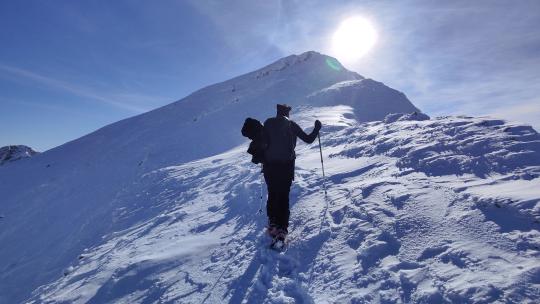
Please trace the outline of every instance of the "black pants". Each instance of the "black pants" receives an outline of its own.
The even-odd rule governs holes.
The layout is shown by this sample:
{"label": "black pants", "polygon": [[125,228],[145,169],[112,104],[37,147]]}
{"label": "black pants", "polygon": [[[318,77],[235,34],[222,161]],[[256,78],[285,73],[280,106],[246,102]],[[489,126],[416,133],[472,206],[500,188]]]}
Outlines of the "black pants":
{"label": "black pants", "polygon": [[291,185],[294,178],[294,161],[286,163],[270,163],[264,164],[263,171],[268,190],[267,213],[269,219],[269,223],[277,225],[279,228],[288,229],[290,212],[289,211],[289,194]]}

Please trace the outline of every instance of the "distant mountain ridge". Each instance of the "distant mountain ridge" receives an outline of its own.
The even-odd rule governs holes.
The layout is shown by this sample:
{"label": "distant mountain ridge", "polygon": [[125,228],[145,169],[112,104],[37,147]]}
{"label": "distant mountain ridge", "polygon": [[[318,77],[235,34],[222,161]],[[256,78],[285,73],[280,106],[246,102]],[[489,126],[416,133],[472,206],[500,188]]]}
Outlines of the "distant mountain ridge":
{"label": "distant mountain ridge", "polygon": [[11,145],[5,146],[0,148],[0,165],[10,162],[16,161],[22,159],[31,157],[39,153],[30,147],[23,145]]}

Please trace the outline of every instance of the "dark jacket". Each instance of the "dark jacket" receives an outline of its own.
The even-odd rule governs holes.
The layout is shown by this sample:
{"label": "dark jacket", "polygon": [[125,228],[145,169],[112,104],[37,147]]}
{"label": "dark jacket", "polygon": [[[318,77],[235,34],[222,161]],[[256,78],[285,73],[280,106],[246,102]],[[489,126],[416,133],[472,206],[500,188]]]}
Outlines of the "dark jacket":
{"label": "dark jacket", "polygon": [[319,130],[315,129],[308,135],[296,123],[285,116],[277,116],[272,118],[267,119],[264,124],[265,134],[265,141],[267,145],[265,153],[265,163],[284,163],[292,161],[296,158],[295,150],[297,137],[309,144],[313,142],[316,138]]}

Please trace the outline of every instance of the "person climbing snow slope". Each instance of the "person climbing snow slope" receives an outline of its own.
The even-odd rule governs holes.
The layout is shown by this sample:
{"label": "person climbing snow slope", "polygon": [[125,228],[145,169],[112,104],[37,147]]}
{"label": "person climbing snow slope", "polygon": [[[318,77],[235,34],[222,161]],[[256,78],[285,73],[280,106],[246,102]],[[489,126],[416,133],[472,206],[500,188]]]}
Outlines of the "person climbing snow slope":
{"label": "person climbing snow slope", "polygon": [[288,233],[289,215],[290,217],[289,204],[289,196],[290,188],[294,179],[295,160],[296,156],[295,151],[297,137],[310,145],[317,137],[322,126],[320,121],[316,119],[314,128],[308,136],[295,122],[289,119],[289,115],[291,107],[285,104],[277,104],[277,112],[276,116],[268,119],[264,123],[264,131],[266,146],[264,153],[263,170],[264,176],[268,191],[267,209],[268,221],[268,234],[273,238],[274,242],[279,242],[283,244]]}

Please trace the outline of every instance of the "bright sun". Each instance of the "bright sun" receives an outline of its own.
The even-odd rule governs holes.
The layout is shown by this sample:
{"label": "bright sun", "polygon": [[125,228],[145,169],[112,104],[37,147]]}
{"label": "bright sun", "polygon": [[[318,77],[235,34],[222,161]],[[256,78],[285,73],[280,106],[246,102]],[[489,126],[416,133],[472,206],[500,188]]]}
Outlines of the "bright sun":
{"label": "bright sun", "polygon": [[377,39],[377,34],[374,27],[369,21],[362,17],[352,17],[343,21],[333,35],[332,44],[333,52],[338,59],[347,62],[354,62],[369,52],[369,51],[374,45]]}

